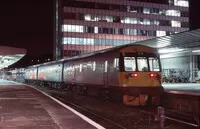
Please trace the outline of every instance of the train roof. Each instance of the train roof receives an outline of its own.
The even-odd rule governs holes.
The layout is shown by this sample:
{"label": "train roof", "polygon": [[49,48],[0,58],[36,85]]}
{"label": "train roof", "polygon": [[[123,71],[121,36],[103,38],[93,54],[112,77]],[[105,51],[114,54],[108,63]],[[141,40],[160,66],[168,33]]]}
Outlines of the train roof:
{"label": "train roof", "polygon": [[126,47],[133,46],[143,46],[151,48],[156,50],[156,48],[153,48],[145,45],[135,44],[137,43],[133,44],[130,44],[122,45],[110,48],[97,51],[83,54],[76,56],[68,58],[61,59],[61,61],[70,60],[72,60],[82,58],[89,57],[94,55],[101,54],[108,52],[119,50]]}
{"label": "train roof", "polygon": [[68,61],[77,59],[84,58],[92,56],[99,54],[102,54],[108,52],[119,50],[126,47],[133,46],[143,46],[151,48],[156,50],[156,48],[154,48],[144,45],[142,45],[134,43],[135,44],[130,44],[122,45],[110,48],[97,51],[83,54],[77,56],[65,58],[55,61],[48,62],[44,63],[31,66],[28,66],[27,68],[40,66],[45,65],[57,63],[61,62],[60,63],[64,61]]}

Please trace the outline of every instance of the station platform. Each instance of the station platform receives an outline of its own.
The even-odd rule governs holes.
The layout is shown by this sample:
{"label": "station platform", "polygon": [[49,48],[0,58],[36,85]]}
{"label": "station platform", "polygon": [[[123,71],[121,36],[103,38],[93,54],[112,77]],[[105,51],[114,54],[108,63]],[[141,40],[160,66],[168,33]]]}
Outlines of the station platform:
{"label": "station platform", "polygon": [[163,83],[162,85],[164,88],[165,92],[177,94],[184,94],[196,96],[200,96],[200,84],[196,83]]}
{"label": "station platform", "polygon": [[94,129],[96,128],[101,129],[105,129],[102,126],[64,104],[48,95],[30,86],[25,85],[7,81],[3,80],[0,80],[0,129]]}

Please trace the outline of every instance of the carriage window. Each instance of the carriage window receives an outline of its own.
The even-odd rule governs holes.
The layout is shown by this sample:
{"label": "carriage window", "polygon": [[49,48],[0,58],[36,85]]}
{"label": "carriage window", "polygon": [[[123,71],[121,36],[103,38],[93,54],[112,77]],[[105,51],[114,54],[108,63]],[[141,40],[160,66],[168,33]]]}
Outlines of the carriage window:
{"label": "carriage window", "polygon": [[147,58],[145,57],[137,57],[138,69],[138,71],[149,71],[148,66]]}
{"label": "carriage window", "polygon": [[107,72],[108,66],[108,61],[105,61],[105,66],[104,64],[105,67],[104,72]]}
{"label": "carriage window", "polygon": [[96,62],[94,60],[93,65],[93,71],[95,71],[96,67]]}
{"label": "carriage window", "polygon": [[124,61],[125,71],[135,71],[136,69],[136,62],[135,57],[124,57]]}
{"label": "carriage window", "polygon": [[82,72],[82,64],[80,64],[80,72]]}
{"label": "carriage window", "polygon": [[159,60],[158,58],[154,57],[150,57],[149,60],[150,71],[160,71]]}
{"label": "carriage window", "polygon": [[115,58],[114,61],[113,66],[114,68],[118,68],[119,62],[119,58]]}

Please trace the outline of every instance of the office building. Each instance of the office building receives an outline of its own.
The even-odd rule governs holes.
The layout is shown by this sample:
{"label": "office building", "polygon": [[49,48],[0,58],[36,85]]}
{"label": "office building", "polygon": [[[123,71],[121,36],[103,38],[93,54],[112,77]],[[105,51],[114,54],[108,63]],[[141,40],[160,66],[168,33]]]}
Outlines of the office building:
{"label": "office building", "polygon": [[145,40],[161,36],[164,36],[185,31],[189,30],[189,4],[188,0],[165,0],[162,4],[162,0],[153,1],[149,0],[55,0],[55,42],[54,51],[55,59],[74,56],[81,54],[99,50],[116,46],[124,44],[133,43],[138,41]]}

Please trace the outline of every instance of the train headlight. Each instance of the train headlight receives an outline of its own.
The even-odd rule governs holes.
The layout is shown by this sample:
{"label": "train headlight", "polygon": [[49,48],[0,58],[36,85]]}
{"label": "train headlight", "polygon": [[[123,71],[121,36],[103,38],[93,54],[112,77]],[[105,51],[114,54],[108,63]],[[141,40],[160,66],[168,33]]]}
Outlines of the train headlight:
{"label": "train headlight", "polygon": [[129,77],[133,77],[134,79],[134,77],[138,77],[138,73],[129,73]]}

